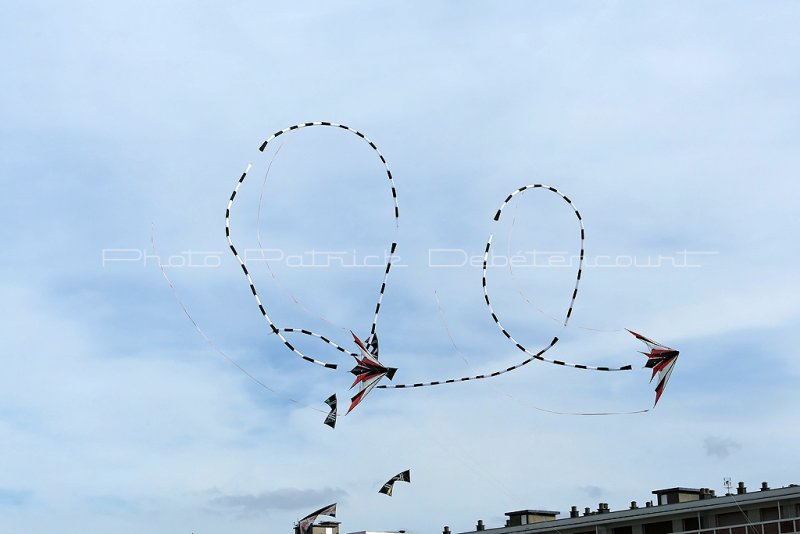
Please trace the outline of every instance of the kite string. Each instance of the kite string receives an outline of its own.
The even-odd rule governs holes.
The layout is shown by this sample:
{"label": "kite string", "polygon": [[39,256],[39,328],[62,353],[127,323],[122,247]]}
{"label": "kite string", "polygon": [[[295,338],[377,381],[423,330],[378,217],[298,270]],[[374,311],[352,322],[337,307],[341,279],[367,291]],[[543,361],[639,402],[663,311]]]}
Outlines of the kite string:
{"label": "kite string", "polygon": [[731,493],[730,496],[737,507],[740,513],[744,516],[748,526],[752,530],[754,534],[760,534],[757,529],[752,523],[748,515],[741,507],[738,502],[735,498],[733,493]]}
{"label": "kite string", "polygon": [[455,352],[461,357],[467,367],[471,369],[471,365],[466,357],[458,347],[450,330],[449,325],[437,292],[434,288],[434,294],[440,318],[445,331]]}
{"label": "kite string", "polygon": [[179,295],[175,286],[167,274],[163,264],[160,260],[159,253],[155,241],[155,225],[151,222],[151,246],[154,254],[158,260],[159,268],[164,279],[168,285],[175,299],[181,308],[184,314],[192,324],[195,330],[210,347],[222,357],[246,376],[252,381],[264,389],[295,404],[304,408],[308,408],[323,413],[328,413],[323,410],[308,405],[296,400],[277,390],[272,388],[250,373],[235,360],[222,350],[205,332],[196,321]]}
{"label": "kite string", "polygon": [[316,318],[336,328],[346,331],[348,330],[332,322],[320,314],[313,312],[307,307],[292,293],[283,285],[271,267],[270,263],[265,254],[265,250],[262,243],[260,229],[260,225],[264,194],[266,189],[267,182],[273,163],[284,144],[280,144],[270,159],[264,177],[260,191],[258,204],[256,226],[256,234],[257,242],[261,256],[273,280],[283,293],[291,299],[296,306],[309,316]]}
{"label": "kite string", "polygon": [[[561,415],[584,416],[626,415],[650,412],[650,409],[648,409],[626,412],[562,412],[539,407],[521,399],[516,398],[505,390],[498,390],[503,394],[514,401],[539,411],[552,414]],[[457,345],[449,329],[445,313],[438,296],[434,290],[438,309],[441,319],[448,337],[454,350],[458,353],[469,368],[469,363]]]}
{"label": "kite string", "polygon": [[[556,323],[561,323],[560,319],[546,312],[535,304],[532,299],[528,297],[522,289],[520,284],[514,272],[511,251],[512,247],[513,233],[516,226],[516,215],[519,204],[514,204],[513,208],[511,226],[510,224],[507,241],[506,260],[508,268],[509,274],[515,289],[522,299],[544,317]],[[573,327],[578,329],[602,333],[622,332],[624,329],[601,329],[573,324]],[[534,263],[533,267],[537,267]]]}

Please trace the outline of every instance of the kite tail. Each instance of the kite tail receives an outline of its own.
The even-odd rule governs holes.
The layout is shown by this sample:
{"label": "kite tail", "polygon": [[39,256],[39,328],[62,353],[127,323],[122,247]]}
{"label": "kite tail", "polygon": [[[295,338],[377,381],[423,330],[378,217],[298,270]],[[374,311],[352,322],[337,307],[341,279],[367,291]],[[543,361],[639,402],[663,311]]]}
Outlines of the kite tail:
{"label": "kite tail", "polygon": [[260,230],[261,224],[261,216],[264,194],[272,165],[283,145],[279,145],[275,152],[270,159],[262,184],[259,197],[256,221],[256,238],[262,261],[264,262],[271,277],[279,289],[292,300],[293,303],[309,316],[318,319],[327,324],[335,328],[346,330],[342,327],[329,320],[325,317],[318,313],[314,312],[307,307],[293,294],[284,286],[274,271],[271,269],[270,262],[266,257],[264,253],[264,247],[262,243]]}
{"label": "kite tail", "polygon": [[[482,275],[482,284],[484,292],[484,299],[492,318],[504,336],[510,340],[519,349],[535,359],[563,366],[596,371],[623,371],[632,370],[632,365],[626,365],[619,367],[592,366],[548,359],[541,356],[542,351],[535,353],[529,350],[517,341],[502,324],[491,304],[488,293],[487,280],[487,270],[489,254],[492,244],[493,234],[490,235],[485,248]],[[570,300],[569,306],[564,318],[564,327],[568,324],[572,314],[580,283],[585,252],[584,246],[585,232],[581,215],[570,199],[554,187],[541,184],[532,184],[520,188],[511,193],[503,202],[494,217],[494,221],[499,221],[503,210],[514,196],[528,189],[544,188],[558,195],[567,202],[576,215],[580,228],[580,254],[575,284]]]}
{"label": "kite tail", "polygon": [[327,338],[326,336],[304,329],[294,328],[280,328],[281,332],[292,333],[298,333],[317,338],[331,346],[335,349],[341,352],[349,355],[355,357],[360,356],[356,353],[351,352]]}
{"label": "kite tail", "polygon": [[[231,211],[235,197],[246,178],[251,167],[249,163],[246,169],[241,175],[231,195],[227,207],[225,217],[226,226],[225,231],[230,250],[239,262],[260,311],[271,330],[287,348],[304,360],[327,368],[336,369],[338,364],[328,363],[308,356],[296,348],[283,336],[282,332],[297,332],[316,337],[335,347],[342,352],[347,352],[324,336],[306,330],[290,329],[281,329],[274,323],[268,314],[258,294],[244,259],[239,254],[232,241],[230,226]],[[259,149],[263,153],[269,143],[286,132],[312,126],[324,126],[344,129],[365,140],[378,156],[383,164],[390,185],[394,208],[393,213],[396,228],[399,227],[399,209],[394,181],[386,160],[375,144],[362,133],[345,125],[328,122],[308,122],[291,126],[275,133],[262,143]],[[381,301],[385,288],[386,281],[391,265],[391,255],[390,253],[376,308],[375,315],[370,332],[374,334],[377,322]],[[391,244],[391,254],[396,249],[396,243]]]}
{"label": "kite tail", "polygon": [[338,365],[318,360],[306,355],[294,347],[282,334],[280,330],[271,319],[261,301],[244,260],[238,253],[232,241],[230,227],[230,214],[234,199],[240,187],[243,183],[252,165],[248,164],[247,168],[241,175],[230,197],[225,215],[225,231],[230,250],[238,261],[247,280],[251,291],[261,312],[272,332],[277,335],[287,348],[305,360],[327,368],[336,369]]}
{"label": "kite tail", "polygon": [[[378,319],[383,296],[384,296],[386,285],[391,267],[394,253],[396,249],[397,243],[393,242],[390,247],[390,253],[387,262],[382,283],[380,287],[378,299],[376,305],[374,316],[370,331],[370,337],[374,337],[376,333],[376,328]],[[392,189],[394,193],[394,187]]]}
{"label": "kite tail", "polygon": [[522,367],[535,360],[542,360],[541,354],[543,354],[557,343],[558,339],[555,336],[548,346],[542,349],[531,357],[520,363],[499,371],[492,372],[492,373],[454,379],[450,379],[423,383],[388,385],[378,385],[376,389],[400,389],[432,386],[490,378],[498,376],[515,370]]}

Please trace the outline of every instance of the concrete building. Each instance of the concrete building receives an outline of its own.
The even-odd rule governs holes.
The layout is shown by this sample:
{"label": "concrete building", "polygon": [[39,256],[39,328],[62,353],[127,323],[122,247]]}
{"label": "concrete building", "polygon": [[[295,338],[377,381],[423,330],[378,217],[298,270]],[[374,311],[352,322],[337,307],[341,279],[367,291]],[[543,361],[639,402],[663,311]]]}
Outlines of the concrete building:
{"label": "concrete building", "polygon": [[[722,496],[716,496],[714,490],[678,487],[653,491],[656,499],[640,507],[634,500],[626,510],[611,511],[607,503],[599,503],[597,510],[586,508],[581,512],[573,505],[567,518],[556,519],[560,512],[544,510],[521,510],[505,513],[508,518],[504,527],[487,529],[481,520],[474,530],[462,534],[668,534],[672,533],[695,534],[783,534],[800,532],[800,486],[794,484],[771,490],[765,481],[758,491],[749,492],[741,481],[735,491]],[[444,534],[451,534],[449,527],[444,527]]]}

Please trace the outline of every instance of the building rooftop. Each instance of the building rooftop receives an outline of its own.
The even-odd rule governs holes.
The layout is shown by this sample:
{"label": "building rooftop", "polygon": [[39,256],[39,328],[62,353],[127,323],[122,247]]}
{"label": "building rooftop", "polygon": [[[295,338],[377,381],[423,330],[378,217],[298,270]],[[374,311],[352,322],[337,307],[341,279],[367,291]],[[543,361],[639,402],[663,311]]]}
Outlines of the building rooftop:
{"label": "building rooftop", "polygon": [[[479,520],[476,530],[467,532],[490,532],[494,534],[530,533],[554,531],[562,534],[579,533],[603,527],[614,528],[622,524],[649,523],[668,520],[672,517],[692,516],[700,518],[704,513],[711,514],[726,512],[725,508],[729,508],[746,519],[740,522],[750,525],[751,521],[741,510],[746,507],[755,508],[757,513],[760,506],[775,506],[776,502],[791,502],[796,507],[789,517],[800,516],[800,486],[793,484],[780,488],[770,489],[766,483],[762,483],[760,490],[748,493],[742,482],[735,491],[724,496],[716,496],[715,492],[707,488],[695,488],[677,487],[652,491],[659,499],[656,505],[649,501],[642,507],[632,500],[630,508],[612,511],[606,503],[600,503],[597,510],[593,511],[586,507],[583,514],[573,505],[569,517],[554,519],[561,512],[541,510],[522,510],[505,513],[509,518],[504,527],[488,528]],[[548,515],[551,520],[513,522],[512,518],[529,517],[543,518]],[[796,530],[784,529],[780,532],[800,532],[800,527]],[[705,527],[698,523],[695,534]]]}

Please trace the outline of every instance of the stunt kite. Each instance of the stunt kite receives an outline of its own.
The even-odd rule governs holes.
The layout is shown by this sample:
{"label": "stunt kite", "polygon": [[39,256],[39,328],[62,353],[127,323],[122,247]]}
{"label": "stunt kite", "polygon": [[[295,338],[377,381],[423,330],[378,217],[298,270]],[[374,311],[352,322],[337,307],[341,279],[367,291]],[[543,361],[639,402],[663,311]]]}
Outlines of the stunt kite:
{"label": "stunt kite", "polygon": [[406,470],[400,473],[399,473],[393,477],[383,485],[379,492],[388,496],[392,496],[393,487],[395,482],[401,481],[411,483],[410,474],[410,470]]}
{"label": "stunt kite", "polygon": [[300,534],[308,534],[314,522],[319,515],[324,515],[334,517],[336,516],[336,507],[337,503],[333,503],[314,512],[301,519],[298,523]]}
{"label": "stunt kite", "polygon": [[332,394],[329,398],[324,401],[330,407],[330,411],[326,417],[324,424],[330,426],[331,428],[335,428],[337,417],[337,399],[336,394]]}
{"label": "stunt kite", "polygon": [[385,375],[391,381],[397,369],[386,367],[378,361],[378,341],[377,334],[372,334],[367,340],[366,345],[351,331],[353,337],[361,352],[361,356],[353,355],[357,365],[350,372],[357,377],[351,386],[351,389],[358,384],[360,387],[359,392],[351,398],[351,404],[347,413],[353,410],[379,382]]}
{"label": "stunt kite", "polygon": [[658,372],[659,378],[655,389],[656,395],[653,407],[657,404],[667,384],[680,352],[652,340],[633,331],[627,330],[635,337],[645,343],[651,352],[641,352],[649,358],[644,367],[652,369],[651,382]]}

